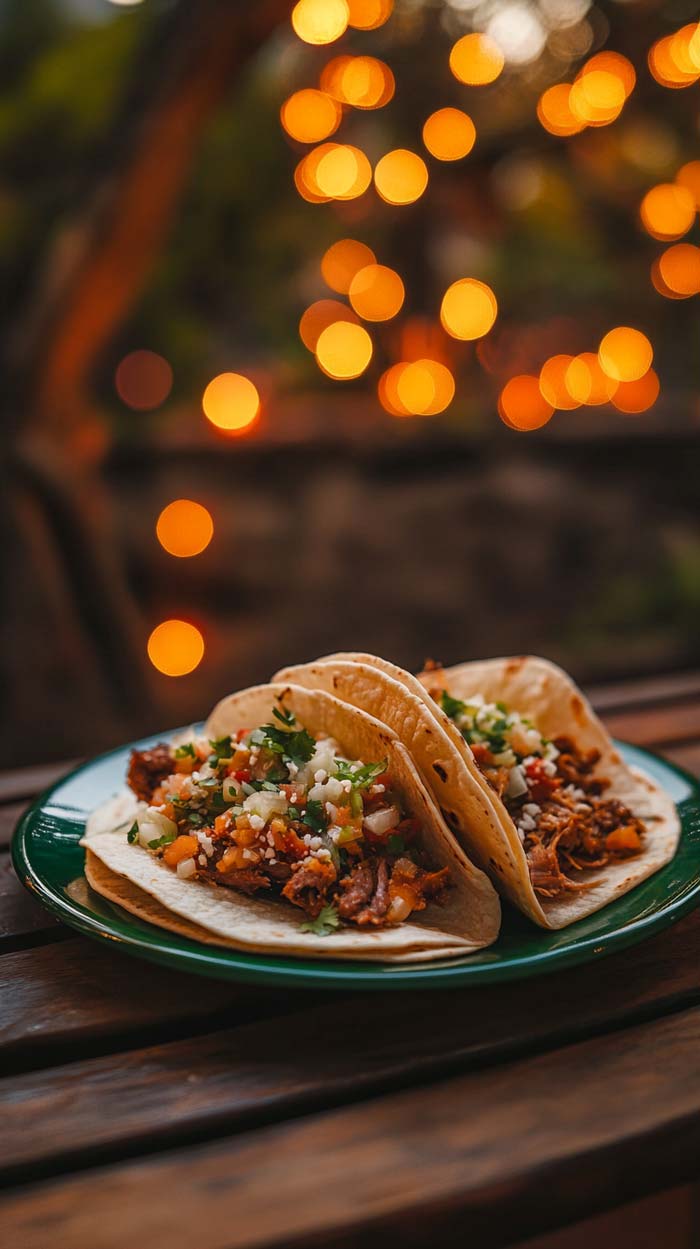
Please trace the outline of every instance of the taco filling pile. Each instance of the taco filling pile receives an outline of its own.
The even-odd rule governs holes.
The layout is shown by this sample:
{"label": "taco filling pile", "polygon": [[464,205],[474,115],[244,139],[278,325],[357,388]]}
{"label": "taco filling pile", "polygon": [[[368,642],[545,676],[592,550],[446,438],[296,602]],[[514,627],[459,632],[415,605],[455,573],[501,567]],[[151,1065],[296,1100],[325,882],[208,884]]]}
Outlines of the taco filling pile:
{"label": "taco filling pile", "polygon": [[532,721],[500,702],[487,702],[478,694],[463,702],[442,689],[431,690],[437,702],[462,733],[484,778],[504,803],[514,823],[526,855],[531,882],[538,896],[555,899],[571,891],[590,888],[596,881],[576,881],[575,874],[583,870],[600,869],[615,861],[633,856],[642,850],[645,826],[622,801],[604,796],[610,781],[593,773],[602,755],[597,748],[581,752],[567,735],[547,740]]}
{"label": "taco filling pile", "polygon": [[398,925],[433,900],[439,901],[449,887],[449,868],[435,869],[420,849],[421,829],[417,820],[406,817],[384,760],[370,761],[345,758],[333,737],[312,735],[289,710],[273,708],[272,722],[211,741],[204,738],[132,752],[127,780],[141,804],[127,834],[128,842],[148,849],[183,880],[200,880],[250,895],[283,898],[306,913],[302,929],[322,935],[343,924],[362,928]]}

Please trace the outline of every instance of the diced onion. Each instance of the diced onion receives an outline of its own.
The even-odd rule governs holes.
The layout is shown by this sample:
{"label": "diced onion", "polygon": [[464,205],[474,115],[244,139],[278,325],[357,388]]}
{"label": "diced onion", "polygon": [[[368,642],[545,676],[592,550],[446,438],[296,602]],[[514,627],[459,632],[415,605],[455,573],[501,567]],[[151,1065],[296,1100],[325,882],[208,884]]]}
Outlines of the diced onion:
{"label": "diced onion", "polygon": [[380,810],[369,815],[365,816],[363,823],[364,828],[374,835],[381,836],[400,823],[400,814],[398,808],[392,806]]}

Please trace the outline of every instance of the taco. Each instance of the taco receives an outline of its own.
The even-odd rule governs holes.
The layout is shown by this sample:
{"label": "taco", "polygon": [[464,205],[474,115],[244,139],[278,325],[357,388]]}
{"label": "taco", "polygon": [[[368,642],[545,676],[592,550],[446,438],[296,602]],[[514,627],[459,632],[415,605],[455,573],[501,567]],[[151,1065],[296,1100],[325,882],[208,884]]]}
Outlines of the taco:
{"label": "taco", "polygon": [[586,699],[561,669],[545,660],[533,658],[491,660],[424,672],[419,679],[374,655],[351,653],[329,656],[315,663],[285,670],[281,677],[330,691],[382,719],[401,735],[448,823],[475,863],[489,873],[501,892],[541,926],[559,928],[596,911],[653,873],[673,857],[680,833],[678,815],[669,796],[640,771],[625,764]]}
{"label": "taco", "polygon": [[281,683],[244,690],[225,699],[214,709],[201,735],[191,732],[131,754],[127,790],[90,815],[84,839],[87,880],[100,893],[146,919],[187,935],[204,930],[212,941],[242,950],[390,961],[426,960],[465,954],[490,944],[498,935],[500,910],[497,896],[486,876],[475,868],[445,826],[404,745],[383,723],[329,695]]}

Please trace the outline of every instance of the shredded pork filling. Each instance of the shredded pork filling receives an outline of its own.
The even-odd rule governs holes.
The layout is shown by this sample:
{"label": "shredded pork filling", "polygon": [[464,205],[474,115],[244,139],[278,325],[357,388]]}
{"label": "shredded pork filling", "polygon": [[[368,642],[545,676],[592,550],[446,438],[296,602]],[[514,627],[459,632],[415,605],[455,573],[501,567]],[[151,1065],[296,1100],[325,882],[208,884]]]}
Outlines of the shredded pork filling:
{"label": "shredded pork filling", "polygon": [[332,739],[315,739],[288,714],[273,713],[278,721],[214,742],[195,740],[174,749],[162,742],[150,749],[132,752],[127,781],[144,806],[127,837],[159,857],[183,879],[195,879],[248,894],[279,897],[303,911],[310,922],[304,925],[323,936],[341,923],[370,928],[400,923],[442,895],[448,886],[449,869],[433,870],[421,849],[419,824],[404,815],[383,761],[373,764],[344,760]]}
{"label": "shredded pork filling", "polygon": [[501,797],[516,826],[526,855],[532,886],[541,897],[556,898],[568,892],[594,887],[595,878],[575,879],[578,873],[595,871],[615,862],[640,852],[646,827],[622,801],[604,795],[611,782],[595,772],[601,756],[599,750],[579,751],[571,738],[563,736],[550,741],[544,738],[530,720],[508,710],[502,703],[488,704],[478,696],[467,702],[453,698],[443,689],[435,689],[432,694],[460,729],[472,750],[476,763],[488,783]]}

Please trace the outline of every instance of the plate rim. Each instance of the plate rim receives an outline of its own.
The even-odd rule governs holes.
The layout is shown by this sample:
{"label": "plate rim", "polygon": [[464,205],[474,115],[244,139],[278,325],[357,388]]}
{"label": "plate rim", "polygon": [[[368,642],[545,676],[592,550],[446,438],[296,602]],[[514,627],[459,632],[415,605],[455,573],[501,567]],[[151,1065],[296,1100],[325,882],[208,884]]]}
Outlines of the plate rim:
{"label": "plate rim", "polygon": [[[411,965],[356,962],[349,960],[305,960],[292,956],[239,952],[222,947],[202,945],[141,920],[110,902],[115,918],[109,920],[80,906],[44,879],[33,864],[27,841],[34,821],[55,791],[83,772],[129,749],[143,746],[178,732],[174,729],[126,743],[76,765],[41,792],[20,817],[9,845],[12,865],[21,883],[55,916],[81,934],[113,947],[116,943],[125,953],[157,964],[224,982],[348,990],[475,987],[489,983],[504,983],[546,974],[613,954],[671,926],[700,904],[700,879],[685,892],[651,914],[634,919],[605,934],[592,934],[564,947],[512,957],[502,962],[470,962],[469,955],[459,960]],[[638,745],[614,739],[617,747],[626,748],[666,769],[687,784],[691,794],[683,801],[700,809],[700,780],[682,767]],[[147,934],[129,933],[128,927],[137,923],[149,930]],[[497,950],[498,940],[484,951]]]}

